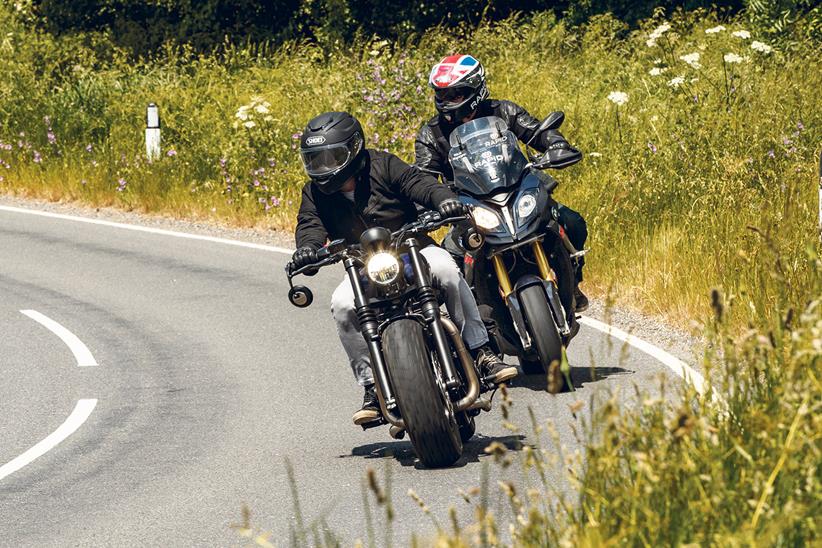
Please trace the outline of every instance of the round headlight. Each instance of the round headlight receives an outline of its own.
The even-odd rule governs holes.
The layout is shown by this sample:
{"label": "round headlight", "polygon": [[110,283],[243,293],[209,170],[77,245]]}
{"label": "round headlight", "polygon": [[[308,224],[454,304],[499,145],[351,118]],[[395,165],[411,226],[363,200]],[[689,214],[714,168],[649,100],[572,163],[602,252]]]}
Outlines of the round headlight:
{"label": "round headlight", "polygon": [[518,215],[521,220],[526,218],[532,214],[535,209],[537,204],[537,200],[533,194],[525,194],[517,201],[517,211]]}
{"label": "round headlight", "polygon": [[368,260],[366,268],[369,279],[376,283],[386,285],[395,281],[399,275],[400,267],[398,260],[393,254],[386,252],[380,252],[375,254]]}
{"label": "round headlight", "polygon": [[499,217],[489,210],[478,206],[473,208],[472,214],[476,225],[481,228],[487,230],[492,230],[496,228],[500,225],[500,221]]}

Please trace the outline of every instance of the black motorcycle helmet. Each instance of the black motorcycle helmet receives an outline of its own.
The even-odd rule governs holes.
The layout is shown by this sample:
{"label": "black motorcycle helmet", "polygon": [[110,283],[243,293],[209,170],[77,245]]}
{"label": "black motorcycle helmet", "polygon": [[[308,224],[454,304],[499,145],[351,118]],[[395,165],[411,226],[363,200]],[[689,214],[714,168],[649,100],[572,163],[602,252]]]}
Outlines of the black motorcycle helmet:
{"label": "black motorcycle helmet", "polygon": [[365,161],[364,135],[360,122],[349,114],[342,112],[326,112],[309,121],[302,135],[300,143],[300,152],[303,165],[307,174],[318,189],[327,194],[337,192],[349,178],[363,168]]}
{"label": "black motorcycle helmet", "polygon": [[429,78],[429,86],[434,90],[436,110],[450,123],[458,123],[470,116],[476,111],[482,101],[488,98],[489,94],[486,83],[485,71],[481,63],[471,55],[453,55],[444,58],[432,68]]}

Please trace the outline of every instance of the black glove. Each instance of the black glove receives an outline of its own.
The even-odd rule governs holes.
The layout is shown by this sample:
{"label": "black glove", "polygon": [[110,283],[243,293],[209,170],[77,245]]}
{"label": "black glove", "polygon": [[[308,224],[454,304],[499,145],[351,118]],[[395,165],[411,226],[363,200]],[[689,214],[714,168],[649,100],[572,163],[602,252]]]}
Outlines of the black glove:
{"label": "black glove", "polygon": [[440,203],[437,210],[443,219],[454,217],[463,216],[468,214],[468,209],[463,203],[458,200],[453,198],[449,198]]}
{"label": "black glove", "polygon": [[308,246],[304,246],[297,249],[292,256],[292,263],[294,268],[298,269],[304,266],[312,264],[317,262],[317,257],[316,250]]}

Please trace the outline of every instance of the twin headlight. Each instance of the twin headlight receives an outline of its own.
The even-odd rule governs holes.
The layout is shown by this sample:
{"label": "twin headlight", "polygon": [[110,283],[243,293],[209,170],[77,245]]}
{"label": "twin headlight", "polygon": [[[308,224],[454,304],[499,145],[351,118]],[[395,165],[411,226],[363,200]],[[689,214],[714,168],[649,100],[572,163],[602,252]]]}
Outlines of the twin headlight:
{"label": "twin headlight", "polygon": [[401,270],[399,261],[393,254],[386,252],[378,252],[371,256],[366,265],[367,274],[369,279],[377,284],[386,285],[393,283],[397,278]]}
{"label": "twin headlight", "polygon": [[[475,222],[478,227],[487,231],[492,231],[499,227],[502,221],[498,215],[490,209],[478,205],[473,208],[472,213]],[[520,222],[533,214],[537,206],[537,200],[535,194],[527,193],[521,196],[517,201],[515,206],[518,218]]]}

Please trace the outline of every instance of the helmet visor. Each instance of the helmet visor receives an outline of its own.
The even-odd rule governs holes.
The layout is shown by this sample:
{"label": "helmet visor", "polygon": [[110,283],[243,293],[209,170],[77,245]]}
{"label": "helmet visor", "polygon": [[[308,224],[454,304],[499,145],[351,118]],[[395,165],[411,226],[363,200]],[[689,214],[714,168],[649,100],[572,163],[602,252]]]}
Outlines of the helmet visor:
{"label": "helmet visor", "polygon": [[464,87],[458,87],[454,88],[436,89],[435,96],[438,102],[444,105],[458,105],[464,102],[467,98],[470,90]]}
{"label": "helmet visor", "polygon": [[358,135],[355,135],[346,142],[323,146],[307,148],[301,148],[300,152],[305,170],[309,177],[316,178],[322,178],[330,175],[338,171],[344,167],[359,153],[362,142]]}

